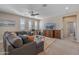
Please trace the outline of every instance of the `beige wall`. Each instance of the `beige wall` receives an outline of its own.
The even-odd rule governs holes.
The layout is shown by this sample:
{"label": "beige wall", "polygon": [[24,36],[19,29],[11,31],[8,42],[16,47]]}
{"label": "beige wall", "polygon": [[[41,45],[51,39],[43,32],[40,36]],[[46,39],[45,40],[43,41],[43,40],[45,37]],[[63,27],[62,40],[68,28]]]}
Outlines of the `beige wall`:
{"label": "beige wall", "polygon": [[56,29],[62,29],[63,26],[62,19],[61,17],[47,17],[49,18],[45,18],[40,21],[41,23],[40,22],[40,27],[41,29],[45,29],[44,25],[47,23],[56,23],[57,24]]}
{"label": "beige wall", "polygon": [[18,16],[13,15],[5,13],[0,13],[0,21],[1,19],[4,20],[11,20],[15,21],[15,26],[13,27],[2,27],[1,30],[3,29],[4,30],[5,29],[11,31],[15,31],[19,30],[19,21],[20,17]]}
{"label": "beige wall", "polygon": [[[3,35],[4,32],[7,31],[20,31],[20,20],[22,16],[15,15],[11,14],[5,13],[0,12],[0,21],[1,19],[4,20],[10,20],[15,21],[15,26],[11,27],[13,26],[9,27],[11,26],[7,27],[0,27],[0,41],[2,41]],[[30,20],[39,21],[39,19],[30,18],[26,17],[23,17],[24,20],[25,18],[25,30],[28,30],[28,21]]]}
{"label": "beige wall", "polygon": [[61,38],[63,38],[63,26],[64,22],[63,21],[63,17],[66,16],[77,15],[76,22],[76,38],[78,43],[79,41],[79,12],[78,11],[76,12],[68,13],[62,16],[54,17],[50,17],[42,19],[40,25],[40,29],[46,29],[44,28],[44,24],[45,24],[49,22],[50,24],[50,22],[58,24],[57,29],[61,29]]}
{"label": "beige wall", "polygon": [[78,43],[79,41],[79,11],[77,14],[77,22],[76,20],[77,25],[76,28],[77,26],[76,33],[76,38]]}
{"label": "beige wall", "polygon": [[4,32],[7,31],[15,31],[19,30],[19,16],[17,16],[5,13],[0,13],[0,21],[1,19],[4,20],[11,20],[15,21],[15,26],[11,27],[0,27],[0,41],[2,41],[3,35]]}
{"label": "beige wall", "polygon": [[69,13],[63,16],[63,17],[66,16],[76,15],[77,17],[76,18],[76,22],[75,20],[76,24],[76,28],[75,31],[76,29],[75,37],[77,42],[79,42],[79,11],[75,12]]}
{"label": "beige wall", "polygon": [[61,34],[62,32],[61,37],[62,39],[63,37],[63,21],[62,17],[47,17],[49,18],[42,19],[40,22],[40,29],[43,29],[41,30],[45,29],[44,24],[49,23],[56,23],[57,25],[55,29],[57,30],[61,30]]}
{"label": "beige wall", "polygon": [[[63,31],[64,31],[63,35],[64,37],[68,37],[69,35],[70,34],[68,29],[70,21],[71,22],[76,23],[76,15],[70,15],[72,16],[64,17],[63,19],[63,23],[64,21],[63,26]],[[75,29],[76,31],[76,26]],[[76,24],[75,23],[75,25],[76,25]]]}
{"label": "beige wall", "polygon": [[[77,19],[76,24],[77,22],[76,33],[76,38],[78,42],[79,40],[79,12],[72,12],[74,13],[69,13],[64,15],[60,17],[49,17],[41,20],[40,23],[40,29],[45,29],[44,26],[44,24],[49,23],[47,22],[52,23],[56,23],[58,26],[55,28],[58,29],[62,30],[62,32],[61,38],[62,36],[63,38],[63,32],[62,28],[63,30],[63,18],[64,16],[77,15]],[[3,19],[14,20],[16,23],[14,27],[0,27],[0,33],[4,33],[3,32],[8,30],[11,31],[19,31],[20,29],[20,23],[19,25],[20,20],[20,16],[18,16],[10,14],[4,13],[0,13],[0,19]],[[25,16],[26,24],[25,25],[26,29],[24,30],[28,30],[28,21],[30,20],[34,20],[38,21],[36,20],[40,21],[38,19],[26,18]],[[2,40],[2,35],[4,34],[0,34],[1,38],[0,36],[0,40]]]}

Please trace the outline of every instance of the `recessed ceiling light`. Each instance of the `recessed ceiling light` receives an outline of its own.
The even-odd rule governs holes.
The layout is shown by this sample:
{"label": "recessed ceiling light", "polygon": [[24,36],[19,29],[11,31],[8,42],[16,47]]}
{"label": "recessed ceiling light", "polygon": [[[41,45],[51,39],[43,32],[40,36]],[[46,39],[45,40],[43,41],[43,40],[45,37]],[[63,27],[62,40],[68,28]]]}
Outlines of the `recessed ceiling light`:
{"label": "recessed ceiling light", "polygon": [[70,7],[65,7],[66,10],[70,9],[68,8]]}

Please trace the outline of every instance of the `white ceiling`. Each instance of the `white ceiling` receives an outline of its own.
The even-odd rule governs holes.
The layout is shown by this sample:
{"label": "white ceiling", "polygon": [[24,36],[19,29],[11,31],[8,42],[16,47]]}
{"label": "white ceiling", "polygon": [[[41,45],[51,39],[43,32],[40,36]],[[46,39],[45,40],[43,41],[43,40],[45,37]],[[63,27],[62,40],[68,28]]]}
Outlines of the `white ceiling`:
{"label": "white ceiling", "polygon": [[[28,12],[28,10],[34,10],[36,11],[39,12],[40,15],[38,17],[40,17],[40,18],[45,18],[45,17],[53,16],[54,17],[54,16],[59,16],[59,15],[62,15],[69,12],[74,12],[74,11],[78,11],[79,10],[79,4],[47,4],[47,7],[44,7],[42,6],[43,4],[0,4],[0,10],[1,12],[8,12],[8,13],[17,14],[17,15],[22,15],[22,16],[29,16],[29,14],[27,13]],[[65,8],[67,8],[65,9]],[[68,8],[70,8],[68,9]],[[67,10],[66,9],[67,9]]]}

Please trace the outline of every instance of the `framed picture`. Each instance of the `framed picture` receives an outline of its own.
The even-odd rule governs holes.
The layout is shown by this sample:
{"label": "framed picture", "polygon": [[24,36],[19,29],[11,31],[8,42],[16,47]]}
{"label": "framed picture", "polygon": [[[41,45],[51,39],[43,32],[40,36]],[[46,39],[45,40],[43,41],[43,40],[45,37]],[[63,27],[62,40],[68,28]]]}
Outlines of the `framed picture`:
{"label": "framed picture", "polygon": [[6,20],[0,19],[0,27],[12,26],[15,26],[15,21],[9,20],[8,20],[4,19]]}

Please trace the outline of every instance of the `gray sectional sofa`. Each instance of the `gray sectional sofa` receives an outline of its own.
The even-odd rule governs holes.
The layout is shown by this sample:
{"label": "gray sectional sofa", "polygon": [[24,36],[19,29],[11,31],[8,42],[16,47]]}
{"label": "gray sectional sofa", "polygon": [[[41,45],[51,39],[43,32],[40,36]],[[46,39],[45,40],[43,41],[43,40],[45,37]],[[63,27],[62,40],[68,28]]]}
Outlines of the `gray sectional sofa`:
{"label": "gray sectional sofa", "polygon": [[[26,37],[25,39],[23,36],[21,37],[21,36],[19,36],[20,38],[23,39],[23,40],[16,39],[15,42],[12,43],[11,42],[9,42],[9,39],[10,41],[13,40],[14,40],[9,38],[10,36],[9,35],[10,35],[10,32],[5,32],[3,37],[4,49],[6,55],[36,55],[44,50],[44,41],[42,41],[38,43],[35,42],[35,41],[28,41],[27,39],[29,38]],[[28,42],[23,43],[23,40],[25,41],[28,41]],[[16,34],[19,33],[18,31]],[[24,34],[22,33],[22,35]],[[27,34],[27,33],[24,33]],[[21,34],[21,32],[20,33]],[[18,34],[18,35],[20,35]],[[13,46],[13,45],[15,45]],[[14,47],[14,46],[16,46]],[[23,43],[23,44],[22,43]]]}

